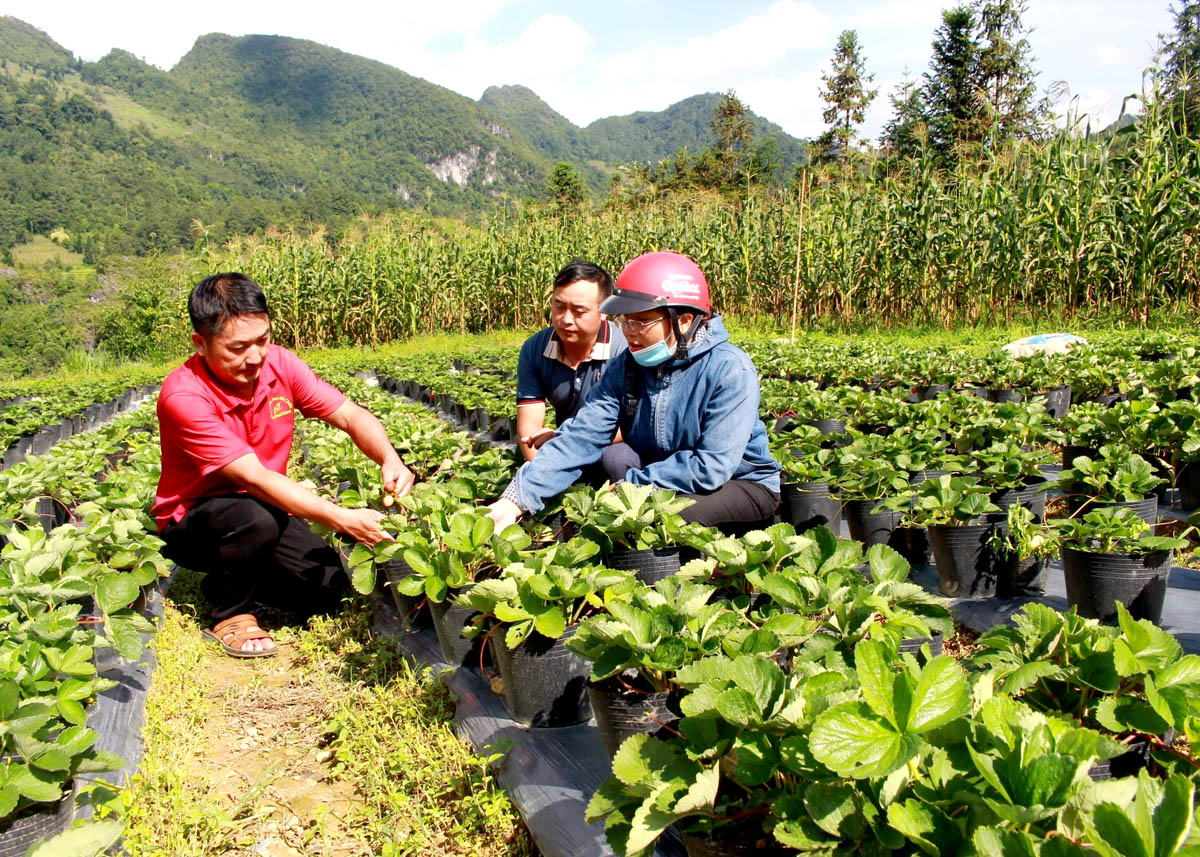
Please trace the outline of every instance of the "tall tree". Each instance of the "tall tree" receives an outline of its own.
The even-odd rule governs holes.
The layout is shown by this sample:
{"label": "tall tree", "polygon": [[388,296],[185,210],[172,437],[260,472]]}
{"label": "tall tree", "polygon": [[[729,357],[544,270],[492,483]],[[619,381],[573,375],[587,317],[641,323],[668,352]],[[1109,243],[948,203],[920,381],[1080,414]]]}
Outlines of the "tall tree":
{"label": "tall tree", "polygon": [[1190,130],[1194,132],[1200,125],[1200,0],[1185,0],[1175,11],[1175,28],[1171,36],[1162,36],[1163,44],[1164,95],[1179,106]]}
{"label": "tall tree", "polygon": [[978,61],[981,84],[988,108],[989,138],[996,145],[1002,145],[1015,139],[1038,138],[1043,133],[1049,114],[1049,107],[1045,100],[1036,97],[1035,73],[1032,67],[1032,56],[1021,17],[1027,9],[1026,0],[980,0],[978,6],[980,47]]}
{"label": "tall tree", "polygon": [[923,98],[930,142],[936,152],[944,158],[949,157],[956,147],[981,141],[986,125],[982,105],[982,81],[978,60],[980,47],[975,37],[976,19],[972,9],[964,5],[942,12],[942,24],[935,33],[930,68],[924,75]]}
{"label": "tall tree", "polygon": [[714,110],[712,127],[717,139],[715,150],[721,181],[731,187],[737,183],[749,158],[753,129],[748,109],[732,89],[726,92]]}
{"label": "tall tree", "polygon": [[922,91],[911,77],[906,68],[903,80],[889,96],[893,111],[893,116],[885,125],[880,140],[881,146],[890,154],[902,157],[911,157],[917,154],[928,139],[927,121]]}
{"label": "tall tree", "polygon": [[868,85],[874,80],[874,74],[866,74],[866,62],[855,30],[844,30],[839,36],[832,60],[830,73],[821,75],[824,86],[819,93],[828,106],[823,112],[823,120],[830,126],[820,140],[825,157],[842,158],[849,152],[856,134],[855,127],[863,122],[866,109],[878,93],[878,89],[869,89]]}
{"label": "tall tree", "polygon": [[583,179],[574,165],[569,162],[559,162],[556,166],[548,181],[548,193],[555,208],[562,211],[579,207],[583,202],[586,196],[586,186]]}

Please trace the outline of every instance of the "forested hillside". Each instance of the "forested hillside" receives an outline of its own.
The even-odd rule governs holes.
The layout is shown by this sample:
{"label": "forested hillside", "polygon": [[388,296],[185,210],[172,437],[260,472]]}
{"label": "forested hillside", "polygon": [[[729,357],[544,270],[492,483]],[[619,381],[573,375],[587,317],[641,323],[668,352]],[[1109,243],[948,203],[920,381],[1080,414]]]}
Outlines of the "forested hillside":
{"label": "forested hillside", "polygon": [[[623,161],[656,162],[686,145],[693,152],[712,142],[711,117],[716,95],[697,96],[658,114],[609,119],[580,130],[522,87],[493,87],[477,102],[386,65],[303,40],[271,36],[205,35],[171,71],[160,70],[117,48],[96,63],[82,63],[40,31],[12,17],[0,18],[0,252],[32,235],[64,228],[68,245],[92,260],[105,255],[189,246],[201,233],[218,238],[260,230],[270,224],[321,222],[336,228],[360,214],[407,208],[457,215],[490,209],[498,202],[543,197],[548,176],[558,161],[574,161],[597,197],[603,192],[610,168]],[[787,160],[799,159],[802,145],[758,118],[759,127],[776,133]]]}

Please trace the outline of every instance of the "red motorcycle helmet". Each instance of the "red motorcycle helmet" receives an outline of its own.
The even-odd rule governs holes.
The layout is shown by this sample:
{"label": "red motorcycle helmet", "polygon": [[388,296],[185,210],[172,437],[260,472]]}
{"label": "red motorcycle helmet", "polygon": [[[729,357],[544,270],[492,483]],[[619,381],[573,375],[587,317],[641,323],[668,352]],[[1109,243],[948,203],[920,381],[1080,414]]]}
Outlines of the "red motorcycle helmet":
{"label": "red motorcycle helmet", "polygon": [[709,287],[703,273],[694,261],[683,255],[671,252],[651,252],[640,256],[628,263],[618,276],[611,295],[601,304],[600,311],[609,315],[628,315],[653,309],[672,308],[692,311],[707,317],[711,312]]}

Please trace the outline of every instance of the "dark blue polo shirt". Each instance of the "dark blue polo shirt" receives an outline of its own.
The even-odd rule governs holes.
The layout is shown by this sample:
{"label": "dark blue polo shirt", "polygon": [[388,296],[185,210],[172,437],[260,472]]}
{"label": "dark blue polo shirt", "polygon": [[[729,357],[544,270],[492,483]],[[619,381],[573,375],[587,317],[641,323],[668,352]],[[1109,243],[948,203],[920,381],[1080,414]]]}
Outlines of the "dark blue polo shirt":
{"label": "dark blue polo shirt", "polygon": [[606,321],[599,331],[598,339],[589,356],[574,370],[559,357],[560,341],[552,326],[548,327],[528,338],[520,350],[517,372],[517,405],[546,402],[554,408],[557,424],[561,424],[577,412],[587,394],[599,380],[609,360],[627,349],[627,343],[618,326],[613,321]]}

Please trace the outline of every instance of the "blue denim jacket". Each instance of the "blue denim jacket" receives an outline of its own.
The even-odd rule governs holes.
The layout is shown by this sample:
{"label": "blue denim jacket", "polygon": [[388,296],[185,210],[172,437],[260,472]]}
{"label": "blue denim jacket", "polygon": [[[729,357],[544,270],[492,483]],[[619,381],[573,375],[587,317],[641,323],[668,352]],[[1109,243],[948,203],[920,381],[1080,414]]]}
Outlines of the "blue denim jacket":
{"label": "blue denim jacket", "polygon": [[[757,372],[748,355],[729,342],[729,336],[719,316],[714,316],[693,342],[686,359],[673,359],[657,369],[636,368],[644,375],[644,387],[631,426],[624,439],[640,456],[644,466],[628,471],[624,480],[638,485],[649,484],[683,493],[710,493],[733,479],[754,481],[778,493],[780,465],[770,456],[765,428],[758,414],[760,396]],[[597,461],[617,430],[625,395],[626,377],[624,361],[633,361],[628,351],[619,356],[588,395],[578,414],[558,427],[558,433],[541,448],[534,460],[523,465],[503,495],[528,512],[538,512],[551,499],[578,481],[583,467]]]}

